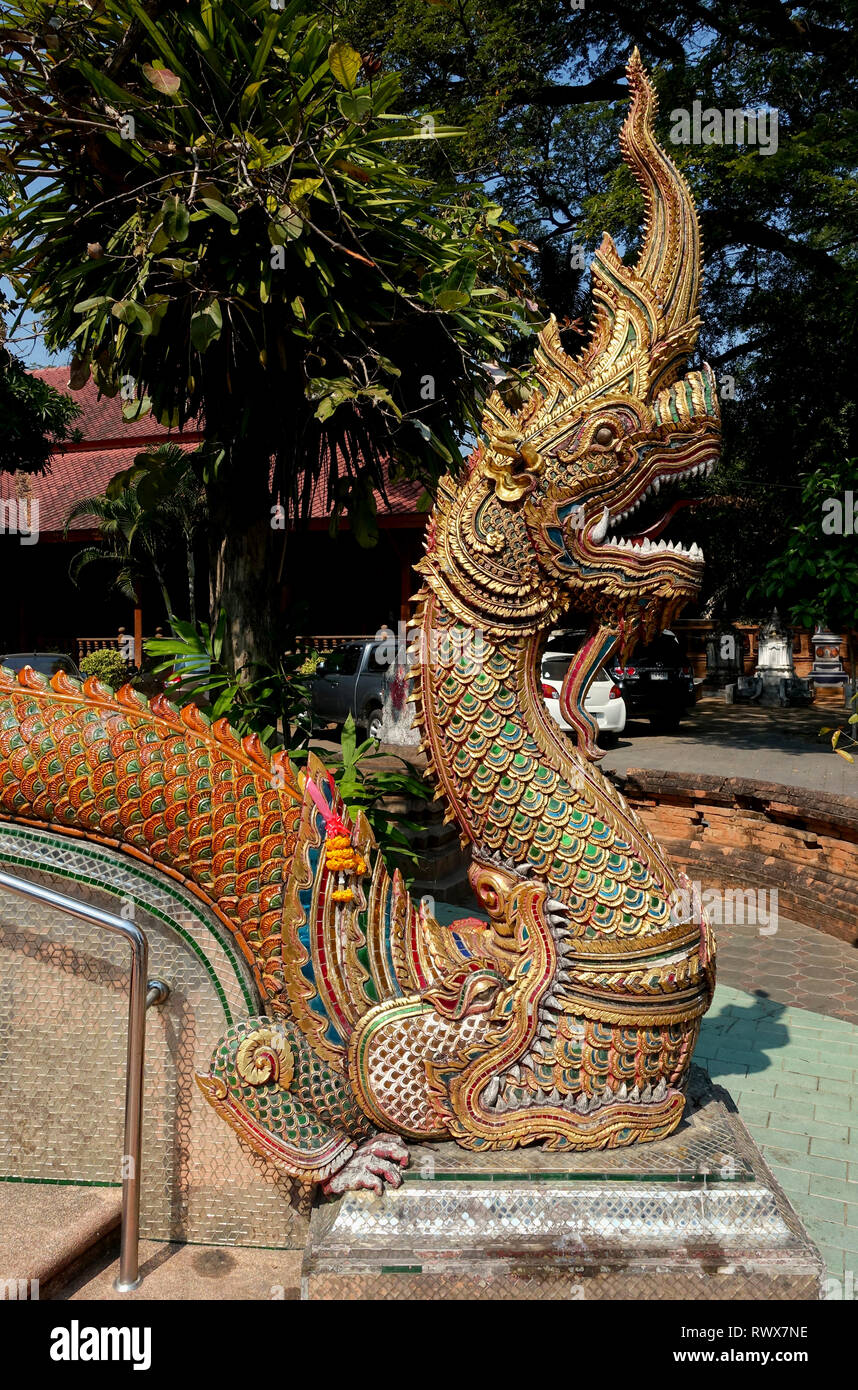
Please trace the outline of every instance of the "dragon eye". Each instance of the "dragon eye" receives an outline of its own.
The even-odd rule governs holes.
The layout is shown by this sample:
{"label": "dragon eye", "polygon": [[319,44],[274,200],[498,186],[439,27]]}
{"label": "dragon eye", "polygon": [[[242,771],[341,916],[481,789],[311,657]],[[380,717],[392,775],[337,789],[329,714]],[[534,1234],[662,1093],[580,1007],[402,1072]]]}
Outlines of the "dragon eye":
{"label": "dragon eye", "polygon": [[594,442],[601,445],[608,445],[612,443],[615,437],[615,431],[609,424],[603,424],[598,427],[593,436]]}

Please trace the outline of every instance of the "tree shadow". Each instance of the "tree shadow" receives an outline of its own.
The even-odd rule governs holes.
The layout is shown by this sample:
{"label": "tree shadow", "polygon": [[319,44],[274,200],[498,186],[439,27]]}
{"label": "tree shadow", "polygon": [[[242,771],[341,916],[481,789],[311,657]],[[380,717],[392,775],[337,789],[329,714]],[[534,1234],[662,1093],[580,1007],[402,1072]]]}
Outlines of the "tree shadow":
{"label": "tree shadow", "polygon": [[[697,1052],[701,1061],[705,1060],[709,1068],[714,1063],[725,1071],[747,1066],[749,1075],[767,1070],[773,1065],[768,1055],[771,1051],[787,1046],[790,1041],[789,1028],[781,1020],[788,1006],[772,999],[764,989],[756,989],[747,1004],[738,1002],[728,1005],[716,1016],[706,1016],[703,1021]],[[735,1064],[724,1057],[716,1058],[712,1055],[719,1048],[737,1052]],[[717,1073],[712,1079],[718,1080]]]}

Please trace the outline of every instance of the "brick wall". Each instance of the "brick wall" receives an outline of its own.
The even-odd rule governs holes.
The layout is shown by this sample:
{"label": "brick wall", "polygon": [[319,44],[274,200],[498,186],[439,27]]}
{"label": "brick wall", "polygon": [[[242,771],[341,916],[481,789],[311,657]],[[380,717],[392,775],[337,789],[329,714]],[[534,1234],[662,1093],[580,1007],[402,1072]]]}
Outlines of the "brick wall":
{"label": "brick wall", "polygon": [[706,775],[631,769],[615,778],[629,802],[678,865],[705,888],[778,889],[779,913],[858,946],[858,800],[800,788]]}

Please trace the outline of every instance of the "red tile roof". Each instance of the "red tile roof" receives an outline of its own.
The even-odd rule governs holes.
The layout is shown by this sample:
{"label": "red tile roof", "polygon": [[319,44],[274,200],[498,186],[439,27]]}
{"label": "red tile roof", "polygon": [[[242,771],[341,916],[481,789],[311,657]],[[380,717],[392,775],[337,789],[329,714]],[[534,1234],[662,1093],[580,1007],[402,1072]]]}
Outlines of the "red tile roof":
{"label": "red tile roof", "polygon": [[[16,475],[14,483],[17,496],[39,500],[39,528],[42,539],[61,539],[69,511],[81,499],[102,493],[110,479],[118,472],[131,466],[137,453],[147,446],[173,441],[191,450],[203,439],[199,429],[168,430],[149,417],[129,423],[122,418],[122,400],[100,396],[92,379],[79,391],[70,391],[68,366],[37,369],[33,374],[76,401],[82,411],[70,427],[81,437],[58,444],[51,458],[49,471],[42,475]],[[381,525],[387,517],[392,524],[422,524],[425,518],[417,512],[417,503],[424,490],[420,484],[401,482],[387,485],[388,504],[377,491],[375,495]],[[313,491],[312,520],[318,526],[326,526],[331,511],[327,496],[327,477],[323,473]],[[72,534],[94,530],[94,520],[81,515],[70,526]]]}
{"label": "red tile roof", "polygon": [[[100,395],[92,377],[81,390],[72,391],[69,386],[69,366],[38,368],[32,374],[69,397],[81,408],[81,414],[71,423],[70,430],[79,433],[87,444],[115,440],[117,446],[137,439],[155,436],[177,436],[178,430],[169,431],[150,416],[129,423],[122,418],[122,401],[119,396],[112,398]],[[74,444],[66,443],[61,449],[75,448]],[[194,432],[186,428],[184,434]]]}

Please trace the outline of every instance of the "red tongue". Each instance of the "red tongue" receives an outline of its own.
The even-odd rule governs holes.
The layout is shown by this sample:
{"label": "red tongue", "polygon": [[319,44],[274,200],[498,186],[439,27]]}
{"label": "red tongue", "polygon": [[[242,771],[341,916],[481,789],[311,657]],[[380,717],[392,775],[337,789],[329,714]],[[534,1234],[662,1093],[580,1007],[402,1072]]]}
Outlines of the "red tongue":
{"label": "red tongue", "polygon": [[632,544],[640,544],[645,539],[653,540],[658,539],[674,517],[681,509],[694,506],[700,499],[680,499],[673,502],[664,514],[647,528],[628,538]]}

